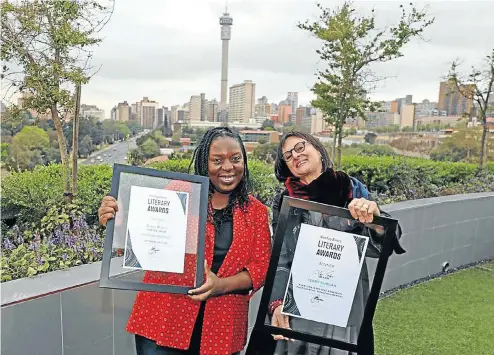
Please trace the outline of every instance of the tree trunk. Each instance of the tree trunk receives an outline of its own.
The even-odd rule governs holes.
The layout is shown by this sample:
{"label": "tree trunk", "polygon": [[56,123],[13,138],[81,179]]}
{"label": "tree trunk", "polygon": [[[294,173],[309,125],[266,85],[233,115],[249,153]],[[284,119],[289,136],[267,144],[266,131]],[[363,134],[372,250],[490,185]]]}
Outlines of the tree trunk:
{"label": "tree trunk", "polygon": [[52,120],[53,120],[57,135],[60,153],[62,164],[65,164],[67,159],[67,148],[65,140],[63,133],[62,125],[60,119],[58,115],[58,111],[56,105],[54,105],[50,108],[51,112]]}
{"label": "tree trunk", "polygon": [[486,166],[485,161],[488,155],[488,141],[487,139],[488,129],[486,117],[484,117],[483,122],[483,128],[481,141],[481,145],[479,162],[479,166],[480,170],[483,170]]}
{"label": "tree trunk", "polygon": [[71,190],[70,186],[71,174],[70,168],[69,161],[67,157],[67,148],[65,140],[63,133],[62,124],[58,115],[58,111],[56,105],[52,105],[50,109],[53,122],[56,129],[59,146],[60,154],[62,165],[63,174],[65,178],[64,196],[66,203],[71,203]]}
{"label": "tree trunk", "polygon": [[75,197],[77,193],[77,180],[78,172],[77,174],[78,166],[78,148],[79,126],[79,115],[80,105],[81,89],[81,85],[79,82],[76,86],[76,98],[74,114],[73,129],[73,137],[72,160],[72,193],[71,200]]}
{"label": "tree trunk", "polygon": [[336,158],[336,153],[337,135],[338,132],[337,125],[334,125],[333,136],[332,152],[331,153],[331,158],[334,162]]}
{"label": "tree trunk", "polygon": [[340,168],[341,166],[342,145],[343,131],[343,125],[344,117],[341,121],[340,119],[338,130],[338,142],[337,149],[336,164],[337,168]]}

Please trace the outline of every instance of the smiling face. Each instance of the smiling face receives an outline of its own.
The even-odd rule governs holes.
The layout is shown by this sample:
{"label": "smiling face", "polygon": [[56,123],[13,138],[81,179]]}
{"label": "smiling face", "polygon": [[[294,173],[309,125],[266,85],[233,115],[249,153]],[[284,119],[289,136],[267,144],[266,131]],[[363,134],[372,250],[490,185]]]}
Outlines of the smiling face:
{"label": "smiling face", "polygon": [[227,137],[221,137],[216,139],[211,143],[209,151],[208,167],[209,177],[212,184],[221,192],[226,193],[230,193],[238,186],[244,175],[244,157],[239,142],[233,138]]}
{"label": "smiling face", "polygon": [[[313,145],[301,138],[296,136],[292,136],[287,138],[282,148],[284,155],[289,155],[288,152],[291,151],[291,159],[285,160],[286,164],[288,168],[294,176],[301,179],[312,178],[319,176],[322,171],[322,167],[321,154]],[[299,149],[304,146],[306,147],[303,149]],[[305,141],[305,145],[301,143]]]}

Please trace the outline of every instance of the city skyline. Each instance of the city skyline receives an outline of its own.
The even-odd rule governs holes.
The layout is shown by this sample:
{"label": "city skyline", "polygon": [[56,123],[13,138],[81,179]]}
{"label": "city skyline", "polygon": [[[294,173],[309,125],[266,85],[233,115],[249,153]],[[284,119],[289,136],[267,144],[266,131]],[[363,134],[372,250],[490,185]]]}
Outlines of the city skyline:
{"label": "city skyline", "polygon": [[[218,18],[225,10],[224,0],[153,1],[149,0],[137,5],[133,2],[118,2],[113,17],[102,33],[104,40],[94,52],[93,64],[102,68],[82,90],[82,102],[99,106],[109,118],[112,107],[125,100],[131,103],[147,96],[168,107],[189,101],[190,96],[204,92],[208,100],[220,100],[221,53],[222,47],[219,38]],[[281,1],[228,1],[228,11],[235,20],[229,51],[228,87],[250,80],[256,83],[256,98],[264,96],[276,103],[285,100],[287,92],[294,91],[299,93],[299,105],[308,105],[313,96],[309,88],[315,83],[318,58],[315,51],[321,44],[296,27],[296,22],[319,15],[314,1],[293,0],[280,6]],[[426,99],[438,101],[439,83],[447,73],[451,61],[460,58],[464,60],[464,68],[468,71],[470,64],[479,64],[492,45],[492,26],[488,15],[494,11],[494,2],[455,2],[429,1],[429,12],[437,21],[425,34],[426,42],[415,41],[404,49],[404,57],[388,63],[376,65],[374,69],[378,75],[389,77],[371,96],[374,100],[392,100],[412,93],[416,103]],[[367,11],[373,6],[376,10],[378,20],[395,21],[399,10],[399,4],[409,2],[368,2],[356,1],[355,6],[362,11]],[[325,1],[324,6],[341,4],[341,1]],[[414,5],[424,6],[423,2]]]}

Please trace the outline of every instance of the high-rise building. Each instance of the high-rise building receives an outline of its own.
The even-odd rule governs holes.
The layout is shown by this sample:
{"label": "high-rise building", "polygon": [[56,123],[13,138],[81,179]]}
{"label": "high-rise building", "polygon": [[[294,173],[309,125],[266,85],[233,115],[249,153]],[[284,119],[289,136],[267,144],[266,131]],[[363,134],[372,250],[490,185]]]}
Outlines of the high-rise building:
{"label": "high-rise building", "polygon": [[412,105],[405,105],[402,107],[400,115],[401,115],[401,119],[400,126],[401,128],[408,127],[415,127],[415,105],[411,104]]}
{"label": "high-rise building", "polygon": [[255,112],[255,84],[251,80],[247,80],[241,84],[233,85],[230,89],[230,100],[228,118],[228,122],[241,122],[248,123],[251,118],[254,118]]}
{"label": "high-rise building", "polygon": [[231,38],[231,27],[233,24],[233,20],[229,13],[226,7],[225,11],[221,17],[219,22],[221,26],[222,53],[221,76],[221,94],[220,105],[222,110],[226,108],[227,104],[228,76],[228,60],[229,42]]}
{"label": "high-rise building", "polygon": [[115,106],[111,109],[111,113],[110,118],[112,120],[117,120],[118,113],[118,109],[117,106]]}
{"label": "high-rise building", "polygon": [[131,118],[131,106],[126,102],[128,101],[123,101],[125,102],[118,103],[117,108],[118,111],[116,119],[119,121],[124,122],[129,121]]}
{"label": "high-rise building", "polygon": [[[446,81],[440,83],[438,106],[438,111],[446,111],[448,115],[453,116],[460,116],[464,114],[471,114],[474,108],[473,103],[473,99],[464,97],[457,88],[453,85]],[[461,91],[468,94],[468,96],[475,90],[475,86],[473,83],[468,85],[464,85],[460,87]]]}
{"label": "high-rise building", "polygon": [[295,114],[298,107],[298,92],[288,92],[286,101],[288,102],[286,103],[292,106],[292,113]]}
{"label": "high-rise building", "polygon": [[399,105],[398,100],[395,100],[391,102],[390,108],[390,112],[393,113],[398,113],[399,111]]}
{"label": "high-rise building", "polygon": [[157,126],[162,126],[164,123],[164,117],[165,115],[163,107],[157,109]]}
{"label": "high-rise building", "polygon": [[190,115],[189,119],[192,121],[200,121],[202,116],[201,114],[202,112],[202,104],[201,95],[194,95],[190,97],[189,106],[189,111]]}
{"label": "high-rise building", "polygon": [[218,103],[216,99],[214,99],[212,100],[207,102],[206,107],[206,111],[207,121],[213,122],[217,122],[218,120]]}
{"label": "high-rise building", "polygon": [[271,110],[272,114],[278,114],[278,105],[274,103],[272,103],[271,106]]}
{"label": "high-rise building", "polygon": [[153,129],[157,127],[158,123],[158,113],[157,111],[159,106],[158,102],[151,100],[150,101],[148,97],[144,97],[141,101],[136,103],[136,115],[138,122],[140,122],[141,126],[146,129]]}
{"label": "high-rise building", "polygon": [[269,104],[259,103],[259,99],[258,102],[258,103],[255,107],[255,113],[256,117],[269,117],[270,114],[271,116],[272,110],[272,106]]}
{"label": "high-rise building", "polygon": [[306,107],[298,107],[296,111],[296,120],[295,122],[297,126],[300,126],[302,124],[303,118],[307,117],[306,116]]}
{"label": "high-rise building", "polygon": [[280,105],[278,108],[278,113],[279,123],[286,123],[290,122],[290,116],[292,113],[292,107],[291,105],[283,104],[285,105]]}
{"label": "high-rise building", "polygon": [[268,100],[266,96],[263,96],[257,100],[257,104],[260,105],[264,105],[268,104]]}

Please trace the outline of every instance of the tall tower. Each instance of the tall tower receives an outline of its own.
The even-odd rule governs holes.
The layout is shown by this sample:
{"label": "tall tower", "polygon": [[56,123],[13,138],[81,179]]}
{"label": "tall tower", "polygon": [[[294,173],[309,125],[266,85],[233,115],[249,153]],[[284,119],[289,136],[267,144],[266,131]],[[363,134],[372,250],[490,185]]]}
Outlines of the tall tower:
{"label": "tall tower", "polygon": [[221,95],[220,106],[223,110],[227,105],[228,77],[228,61],[229,41],[231,37],[231,27],[233,23],[233,18],[229,15],[227,7],[225,7],[225,11],[220,18],[221,31],[222,49],[222,58],[221,81]]}

